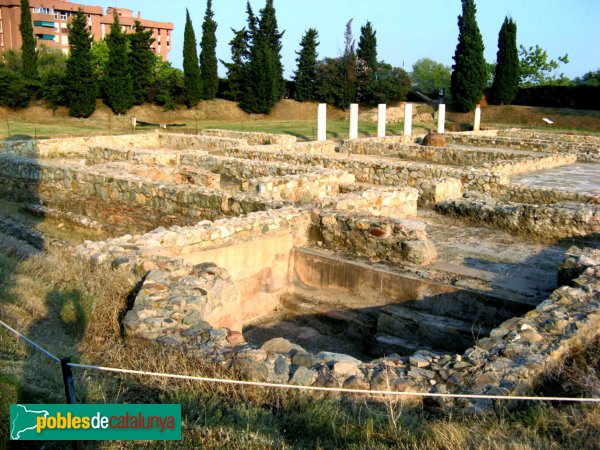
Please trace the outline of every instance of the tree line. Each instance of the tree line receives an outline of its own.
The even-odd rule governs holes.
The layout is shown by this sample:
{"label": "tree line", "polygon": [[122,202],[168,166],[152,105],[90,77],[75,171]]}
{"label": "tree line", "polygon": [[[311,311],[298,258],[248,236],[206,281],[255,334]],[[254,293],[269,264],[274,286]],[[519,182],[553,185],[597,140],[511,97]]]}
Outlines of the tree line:
{"label": "tree line", "polygon": [[231,62],[221,60],[228,72],[225,80],[218,79],[217,38],[217,26],[212,8],[212,0],[208,0],[202,27],[202,36],[198,44],[191,17],[186,9],[182,71],[154,55],[152,34],[136,20],[133,33],[124,33],[116,13],[109,33],[102,41],[94,42],[81,10],[68,25],[69,55],[43,47],[36,49],[28,0],[21,0],[21,32],[23,44],[20,52],[10,51],[0,55],[0,104],[14,108],[24,107],[34,98],[46,99],[51,107],[68,106],[71,116],[88,117],[94,110],[99,97],[118,115],[135,106],[149,101],[173,110],[180,103],[194,108],[200,101],[219,97],[238,102],[243,110],[250,113],[269,113],[280,98],[293,98],[299,101],[321,101],[343,108],[354,102],[370,104],[389,103],[404,100],[412,86],[433,95],[441,88],[446,89],[457,110],[467,111],[473,108],[485,92],[488,102],[495,104],[509,104],[514,100],[519,87],[552,84],[599,85],[600,77],[597,70],[573,81],[553,74],[560,64],[568,63],[568,54],[552,61],[541,47],[517,47],[517,24],[507,16],[499,32],[497,60],[493,65],[485,62],[483,40],[476,21],[475,0],[462,0],[462,13],[458,19],[459,36],[452,69],[425,57],[415,63],[411,74],[377,59],[377,32],[369,21],[361,27],[358,43],[354,39],[351,19],[346,25],[343,50],[339,56],[318,58],[318,30],[310,27],[301,38],[296,60],[297,65],[291,81],[284,80],[281,53],[283,31],[279,31],[273,0],[266,0],[263,8],[255,14],[249,1],[246,5],[246,24],[240,29],[232,29],[234,37],[230,42]]}

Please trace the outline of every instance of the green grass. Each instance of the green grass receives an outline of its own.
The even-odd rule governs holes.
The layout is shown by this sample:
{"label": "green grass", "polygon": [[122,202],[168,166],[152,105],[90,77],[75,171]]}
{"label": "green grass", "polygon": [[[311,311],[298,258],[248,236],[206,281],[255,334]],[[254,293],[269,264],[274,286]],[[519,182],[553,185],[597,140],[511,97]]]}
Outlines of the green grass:
{"label": "green grass", "polygon": [[[68,136],[81,136],[103,134],[124,134],[132,132],[131,128],[123,121],[116,121],[110,131],[107,127],[90,125],[88,120],[80,125],[74,124],[71,119],[69,125],[59,124],[39,124],[10,120],[10,122],[0,122],[0,139],[7,139],[10,135],[12,139],[25,137],[34,138],[48,138]],[[314,121],[308,120],[283,121],[267,120],[254,120],[252,121],[207,121],[189,122],[180,126],[168,128],[173,132],[179,131],[188,133],[203,129],[212,128],[240,131],[257,131],[280,134],[289,134],[297,137],[301,140],[316,140],[316,125]],[[349,122],[345,120],[330,120],[328,123],[327,138],[334,140],[349,138]],[[359,125],[359,137],[372,137],[377,135],[377,124],[373,122],[361,121]],[[387,126],[387,136],[403,135],[403,123],[394,123]],[[418,134],[428,132],[430,128],[423,124],[413,124],[413,133]],[[138,132],[153,129],[149,127],[138,127]]]}

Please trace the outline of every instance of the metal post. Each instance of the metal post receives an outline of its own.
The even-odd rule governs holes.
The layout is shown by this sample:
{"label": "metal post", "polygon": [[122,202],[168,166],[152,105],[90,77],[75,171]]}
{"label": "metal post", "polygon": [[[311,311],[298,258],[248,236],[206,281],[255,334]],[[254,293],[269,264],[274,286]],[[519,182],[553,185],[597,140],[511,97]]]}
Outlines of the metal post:
{"label": "metal post", "polygon": [[75,404],[77,403],[76,399],[72,373],[71,368],[68,364],[70,363],[70,358],[62,358],[61,361],[61,366],[66,398],[67,404]]}

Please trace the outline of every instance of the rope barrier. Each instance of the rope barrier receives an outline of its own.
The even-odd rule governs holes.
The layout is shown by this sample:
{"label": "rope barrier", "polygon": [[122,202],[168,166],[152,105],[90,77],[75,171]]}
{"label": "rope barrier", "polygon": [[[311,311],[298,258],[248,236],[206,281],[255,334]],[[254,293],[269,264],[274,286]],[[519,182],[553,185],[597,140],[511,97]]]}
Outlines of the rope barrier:
{"label": "rope barrier", "polygon": [[280,388],[300,390],[332,392],[339,393],[364,394],[379,396],[394,396],[442,398],[480,399],[493,400],[532,401],[555,401],[588,403],[600,403],[600,399],[584,398],[544,397],[486,395],[409,392],[387,391],[360,389],[338,388],[311,386],[304,386],[284,384],[237,380],[173,374],[151,372],[135,370],[69,363],[69,366],[76,368],[110,372],[167,378],[225,384],[262,387],[265,388]]}
{"label": "rope barrier", "polygon": [[61,360],[40,346],[9,326],[7,324],[0,320],[0,324],[13,333],[22,339],[26,342],[31,346],[35,348],[56,362],[60,362]]}
{"label": "rope barrier", "polygon": [[[164,373],[107,367],[66,362],[63,365],[74,368],[107,372],[175,379],[213,383],[260,387],[265,388],[274,388],[337,393],[358,394],[378,396],[418,397],[433,398],[512,401],[530,401],[592,403],[600,403],[600,398],[576,398],[554,397],[513,396],[491,395],[459,394],[443,393],[406,392],[375,390],[292,385],[279,383],[272,383],[216,378]],[[11,327],[0,320],[1,325],[56,362],[61,363],[61,360]]]}

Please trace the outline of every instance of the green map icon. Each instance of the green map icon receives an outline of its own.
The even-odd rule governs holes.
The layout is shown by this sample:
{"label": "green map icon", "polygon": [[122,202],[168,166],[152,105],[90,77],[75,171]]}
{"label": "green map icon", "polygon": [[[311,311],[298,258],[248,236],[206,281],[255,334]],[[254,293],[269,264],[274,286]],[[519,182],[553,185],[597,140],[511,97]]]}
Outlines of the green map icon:
{"label": "green map icon", "polygon": [[11,413],[10,436],[12,440],[16,440],[25,439],[28,431],[29,432],[36,429],[37,425],[37,418],[41,416],[46,418],[49,414],[49,412],[45,410],[33,410],[18,404],[16,405],[11,405]]}

